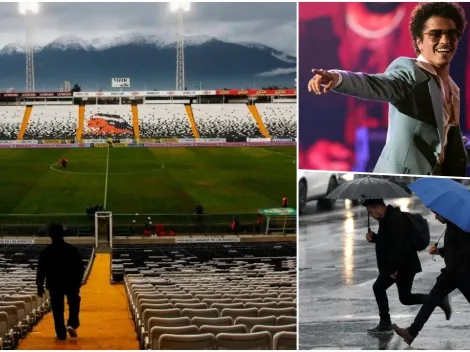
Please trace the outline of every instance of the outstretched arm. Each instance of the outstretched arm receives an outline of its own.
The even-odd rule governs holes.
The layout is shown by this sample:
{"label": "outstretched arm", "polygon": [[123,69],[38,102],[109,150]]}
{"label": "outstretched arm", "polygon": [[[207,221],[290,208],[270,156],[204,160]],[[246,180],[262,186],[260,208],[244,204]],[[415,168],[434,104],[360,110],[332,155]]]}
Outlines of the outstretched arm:
{"label": "outstretched arm", "polygon": [[385,72],[380,74],[370,74],[359,72],[339,71],[332,71],[339,75],[337,84],[333,91],[347,95],[363,99],[370,100],[388,102],[394,104],[402,100],[413,90],[416,80],[416,69],[412,60],[408,60],[404,58],[398,58],[392,62]]}

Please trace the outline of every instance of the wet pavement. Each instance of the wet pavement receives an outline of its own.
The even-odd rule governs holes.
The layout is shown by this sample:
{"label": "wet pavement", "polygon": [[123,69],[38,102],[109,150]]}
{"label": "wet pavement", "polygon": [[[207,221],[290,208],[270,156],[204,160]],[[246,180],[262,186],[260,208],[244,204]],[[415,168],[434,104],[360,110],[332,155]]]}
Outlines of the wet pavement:
{"label": "wet pavement", "polygon": [[[373,284],[378,274],[375,258],[374,245],[364,240],[367,229],[367,215],[363,206],[353,207],[348,202],[338,201],[331,212],[318,212],[314,206],[309,205],[309,215],[300,217],[299,244],[299,298],[300,304],[299,349],[363,349],[367,350],[390,349],[410,349],[400,337],[394,334],[381,334],[384,336],[370,336],[366,330],[375,326],[378,322],[378,311],[372,289]],[[470,326],[470,305],[457,289],[452,294],[453,315],[451,321],[446,321],[443,311],[437,308],[424,328],[412,345],[412,349],[445,350],[462,350],[470,348],[470,337],[468,333]],[[423,269],[422,273],[417,274],[412,291],[418,293],[428,293],[432,287],[444,264],[442,257],[435,257],[435,262],[426,251],[419,253]],[[392,286],[387,292],[393,322],[402,327],[409,327],[421,306],[404,306],[399,302],[396,286]],[[392,204],[401,206],[402,210],[422,213],[428,220],[431,232],[431,241],[436,242],[446,227],[436,221],[432,213],[422,206],[418,199],[395,199]],[[379,224],[371,218],[371,229],[376,232]]]}

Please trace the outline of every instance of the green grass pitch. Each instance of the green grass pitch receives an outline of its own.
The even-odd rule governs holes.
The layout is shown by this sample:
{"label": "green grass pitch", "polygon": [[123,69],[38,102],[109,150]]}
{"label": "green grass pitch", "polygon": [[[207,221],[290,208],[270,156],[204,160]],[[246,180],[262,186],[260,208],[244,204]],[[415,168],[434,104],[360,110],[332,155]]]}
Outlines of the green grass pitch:
{"label": "green grass pitch", "polygon": [[[24,214],[83,213],[88,206],[106,203],[106,208],[114,213],[181,214],[191,214],[197,203],[202,203],[206,213],[254,213],[259,208],[280,206],[282,197],[287,196],[291,205],[295,208],[296,190],[296,147],[240,147],[234,148],[192,147],[172,148],[136,148],[10,149],[0,150],[0,214]],[[58,170],[57,161],[62,156],[68,157],[69,164],[66,170]]]}

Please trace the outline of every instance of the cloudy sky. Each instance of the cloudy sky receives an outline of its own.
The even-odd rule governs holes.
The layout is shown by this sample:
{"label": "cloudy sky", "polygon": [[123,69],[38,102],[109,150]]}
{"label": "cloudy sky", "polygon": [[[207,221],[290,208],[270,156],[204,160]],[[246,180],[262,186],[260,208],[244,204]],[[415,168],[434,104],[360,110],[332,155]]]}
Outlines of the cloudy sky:
{"label": "cloudy sky", "polygon": [[[34,37],[36,43],[40,45],[46,44],[61,35],[74,34],[86,40],[97,38],[106,38],[131,32],[154,33],[159,36],[168,38],[175,37],[177,21],[175,15],[169,11],[169,3],[105,3],[40,3],[40,14],[34,20],[35,24]],[[295,56],[296,50],[296,3],[192,3],[190,12],[185,15],[185,36],[204,35],[234,41],[247,41],[261,43],[284,51]],[[24,20],[19,14],[17,3],[0,3],[0,47],[15,41],[23,42],[25,37]]]}

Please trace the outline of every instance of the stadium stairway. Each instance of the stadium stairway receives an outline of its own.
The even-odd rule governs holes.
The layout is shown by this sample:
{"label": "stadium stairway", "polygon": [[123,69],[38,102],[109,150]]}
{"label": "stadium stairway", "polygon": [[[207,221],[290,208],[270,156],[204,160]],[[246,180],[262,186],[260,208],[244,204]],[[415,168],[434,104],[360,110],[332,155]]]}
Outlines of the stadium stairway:
{"label": "stadium stairway", "polygon": [[131,106],[132,110],[133,126],[135,140],[139,142],[140,141],[139,124],[138,109],[137,104],[132,104]]}
{"label": "stadium stairway", "polygon": [[[140,348],[136,337],[131,315],[129,310],[124,285],[110,285],[110,254],[97,253],[95,258],[90,276],[86,284],[81,288],[81,310],[80,319],[81,325],[78,331],[79,338],[75,340],[56,341],[52,313],[47,314],[24,340],[20,342],[18,349],[25,350],[81,349],[86,350],[136,350]],[[66,307],[66,319],[69,312]]]}
{"label": "stadium stairway", "polygon": [[76,135],[76,140],[79,141],[80,141],[82,137],[84,124],[85,112],[85,105],[79,105],[78,118],[78,125]]}
{"label": "stadium stairway", "polygon": [[256,105],[252,104],[247,104],[248,108],[249,109],[259,128],[261,133],[262,133],[265,138],[271,138],[271,137],[267,129],[262,120]]}
{"label": "stadium stairway", "polygon": [[22,140],[24,136],[26,130],[29,123],[30,118],[32,111],[33,106],[29,105],[30,106],[26,106],[26,107],[22,123],[17,139],[18,140]]}
{"label": "stadium stairway", "polygon": [[185,108],[190,122],[193,134],[196,139],[198,139],[200,138],[199,131],[198,131],[194,116],[191,105],[189,104],[185,104]]}

